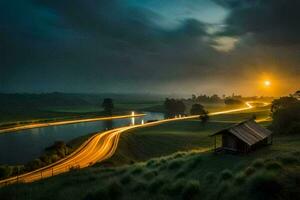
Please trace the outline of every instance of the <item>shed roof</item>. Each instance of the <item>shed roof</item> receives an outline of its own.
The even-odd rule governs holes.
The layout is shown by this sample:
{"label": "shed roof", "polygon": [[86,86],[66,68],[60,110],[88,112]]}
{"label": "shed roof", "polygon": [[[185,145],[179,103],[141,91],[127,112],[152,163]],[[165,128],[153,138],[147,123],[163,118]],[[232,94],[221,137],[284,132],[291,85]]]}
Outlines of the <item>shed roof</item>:
{"label": "shed roof", "polygon": [[249,145],[251,146],[268,137],[272,134],[272,132],[256,123],[254,120],[248,120],[243,122],[242,122],[234,126],[220,131],[212,135],[213,136],[225,133],[226,132],[228,132],[232,134]]}

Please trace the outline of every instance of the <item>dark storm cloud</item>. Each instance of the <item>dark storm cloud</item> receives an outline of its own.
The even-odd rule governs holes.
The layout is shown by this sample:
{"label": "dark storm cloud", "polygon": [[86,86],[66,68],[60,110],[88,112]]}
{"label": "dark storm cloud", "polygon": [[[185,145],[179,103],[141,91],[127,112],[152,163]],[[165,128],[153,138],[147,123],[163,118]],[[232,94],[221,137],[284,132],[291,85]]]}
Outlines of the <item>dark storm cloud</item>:
{"label": "dark storm cloud", "polygon": [[231,36],[239,36],[247,34],[252,34],[258,42],[270,45],[296,45],[300,44],[300,11],[299,13],[300,5],[300,1],[294,0],[216,0],[216,1],[230,9],[231,13],[225,22],[227,26],[223,34]]}
{"label": "dark storm cloud", "polygon": [[[169,7],[178,9],[175,13],[181,13],[179,19],[172,15],[171,9],[164,13],[163,9],[169,8],[166,0],[160,9],[154,9],[157,3],[145,6],[140,1],[128,0],[62,0],[17,0],[17,1],[0,1],[0,23],[1,61],[0,90],[13,91],[50,91],[57,90],[73,92],[134,91],[151,91],[166,88],[178,89],[178,85],[182,84],[182,87],[198,88],[199,84],[205,86],[216,80],[220,83],[217,87],[223,86],[224,81],[230,81],[232,74],[240,74],[234,77],[239,80],[244,78],[241,72],[246,66],[255,66],[273,59],[273,63],[283,65],[289,63],[287,69],[297,75],[299,71],[299,30],[299,12],[300,7],[298,1],[261,0],[213,0],[228,10],[228,17],[218,24],[204,23],[213,21],[208,19],[200,21],[195,8],[201,8],[203,1],[192,1],[199,6],[192,7],[190,2],[183,12],[178,12],[179,7],[174,6]],[[222,36],[228,36],[238,40],[237,46],[228,52],[217,51],[212,45],[218,45],[217,39]],[[208,27],[226,27],[215,33],[208,33]],[[200,16],[214,16],[214,13],[204,13]],[[214,6],[210,1],[206,0],[205,5]],[[181,6],[185,5],[184,1],[180,1]],[[188,17],[183,17],[186,12]]]}
{"label": "dark storm cloud", "polygon": [[[1,8],[6,10],[1,17],[1,37],[4,43],[5,70],[7,85],[13,85],[16,79],[36,88],[35,81],[41,81],[39,77],[44,77],[45,82],[38,86],[47,89],[56,84],[64,85],[66,89],[77,90],[79,85],[82,89],[87,88],[91,85],[100,85],[100,88],[125,84],[132,85],[136,82],[141,83],[165,82],[184,79],[188,76],[194,76],[195,72],[200,71],[199,66],[207,66],[213,63],[208,57],[219,54],[202,39],[207,36],[205,29],[205,24],[195,19],[185,19],[178,27],[168,31],[154,22],[162,17],[154,12],[145,8],[129,6],[118,0],[106,1],[97,1],[93,0],[81,1],[77,0],[63,1],[28,1],[22,4],[12,3],[6,3]],[[75,81],[81,84],[73,84]]]}

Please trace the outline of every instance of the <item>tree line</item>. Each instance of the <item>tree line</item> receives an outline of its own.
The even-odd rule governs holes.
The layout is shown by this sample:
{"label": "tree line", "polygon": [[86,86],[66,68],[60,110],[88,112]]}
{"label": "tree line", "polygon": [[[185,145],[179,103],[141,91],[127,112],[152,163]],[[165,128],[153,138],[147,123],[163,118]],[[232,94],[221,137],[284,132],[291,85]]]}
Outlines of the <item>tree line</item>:
{"label": "tree line", "polygon": [[[166,118],[173,118],[180,115],[183,116],[187,115],[186,114],[186,107],[183,100],[173,99],[166,98],[164,102],[165,112]],[[193,104],[191,109],[190,112],[191,115],[199,115],[199,117],[202,122],[206,122],[209,118],[208,113],[209,112],[204,109],[204,106],[198,103],[194,103],[196,104]]]}

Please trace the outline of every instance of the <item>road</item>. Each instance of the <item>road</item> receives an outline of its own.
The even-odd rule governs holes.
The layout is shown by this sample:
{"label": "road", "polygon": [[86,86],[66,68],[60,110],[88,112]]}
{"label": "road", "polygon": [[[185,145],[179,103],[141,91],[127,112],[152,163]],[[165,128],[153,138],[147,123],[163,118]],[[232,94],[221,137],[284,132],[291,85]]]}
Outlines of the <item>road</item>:
{"label": "road", "polygon": [[78,123],[89,122],[106,120],[121,119],[125,118],[140,117],[146,115],[144,114],[133,114],[129,115],[124,115],[109,117],[103,117],[93,118],[83,119],[69,120],[56,122],[42,123],[37,123],[19,126],[10,128],[0,129],[0,133],[13,132],[28,129],[38,128],[50,126],[55,126],[71,124]]}
{"label": "road", "polygon": [[[116,150],[119,140],[121,133],[126,131],[143,127],[152,126],[173,121],[189,119],[200,117],[197,115],[193,116],[184,117],[178,118],[166,119],[158,121],[151,122],[144,124],[135,125],[118,128],[100,133],[96,134],[89,139],[83,144],[74,152],[70,155],[63,159],[57,162],[29,173],[24,174],[17,177],[14,177],[0,181],[0,185],[9,184],[19,182],[32,182],[44,178],[49,177],[69,171],[73,169],[85,168],[93,164],[104,160],[112,156]],[[250,102],[246,102],[246,107],[242,108],[210,113],[211,116],[230,113],[252,109],[253,107]]]}

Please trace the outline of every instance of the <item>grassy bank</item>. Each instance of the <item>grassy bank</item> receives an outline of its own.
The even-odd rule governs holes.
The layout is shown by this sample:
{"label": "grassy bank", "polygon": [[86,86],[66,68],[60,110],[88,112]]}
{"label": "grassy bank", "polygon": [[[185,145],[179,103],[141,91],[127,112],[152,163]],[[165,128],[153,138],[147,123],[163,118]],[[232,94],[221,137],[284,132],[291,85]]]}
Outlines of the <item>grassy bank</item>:
{"label": "grassy bank", "polygon": [[[198,119],[173,122],[126,132],[122,136],[117,151],[113,157],[105,162],[85,169],[64,174],[44,180],[29,184],[12,185],[0,189],[0,196],[9,199],[79,199],[89,200],[98,199],[207,199],[243,199],[247,200],[258,199],[298,199],[299,195],[297,188],[300,188],[300,149],[300,135],[282,135],[274,137],[274,144],[258,150],[247,155],[212,154],[211,150],[212,144],[212,139],[208,137],[212,133],[236,123],[250,118],[255,114],[258,119],[263,119],[269,116],[269,111],[264,108],[258,108],[254,110],[210,117],[210,121],[203,126]],[[86,138],[82,138],[74,142],[79,144]],[[264,122],[263,125],[268,126],[270,122]]]}
{"label": "grassy bank", "polygon": [[75,171],[37,182],[29,184],[14,185],[1,188],[0,193],[1,199],[70,199],[74,200],[81,199],[192,199],[266,199],[298,199],[299,195],[298,191],[300,176],[299,172],[300,168],[300,153],[298,147],[300,144],[300,136],[282,136],[280,137],[275,137],[274,145],[259,150],[246,156],[222,154],[215,155],[210,152],[203,152],[195,150],[181,153],[177,153],[167,156],[153,159],[135,164],[109,168],[105,167],[92,167],[79,171]]}

